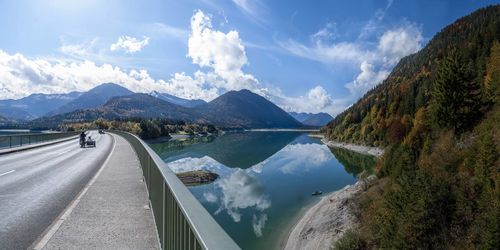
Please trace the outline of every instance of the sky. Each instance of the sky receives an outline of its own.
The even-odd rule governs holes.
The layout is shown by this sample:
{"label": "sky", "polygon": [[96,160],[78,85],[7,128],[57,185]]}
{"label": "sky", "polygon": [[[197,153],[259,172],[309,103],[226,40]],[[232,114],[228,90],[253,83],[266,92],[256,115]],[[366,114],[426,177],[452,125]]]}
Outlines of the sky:
{"label": "sky", "polygon": [[59,0],[28,0],[6,1],[0,0],[0,99],[18,99],[33,93],[63,93],[73,91],[85,91],[104,82],[114,82],[137,92],[159,91],[190,99],[201,99],[209,101],[230,90],[248,89],[269,99],[287,111],[308,112],[325,112],[336,115],[360,98],[366,91],[383,81],[401,58],[419,51],[440,30],[457,19],[487,5],[499,4],[500,0],[351,0],[347,1],[307,0],[286,1],[282,0],[176,0],[108,1],[88,0],[73,1]]}

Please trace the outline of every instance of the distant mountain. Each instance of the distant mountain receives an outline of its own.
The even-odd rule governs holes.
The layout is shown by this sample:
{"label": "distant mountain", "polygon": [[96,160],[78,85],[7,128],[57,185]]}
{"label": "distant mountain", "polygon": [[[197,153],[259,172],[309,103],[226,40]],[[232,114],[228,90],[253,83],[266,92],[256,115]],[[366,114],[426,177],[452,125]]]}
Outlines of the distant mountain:
{"label": "distant mountain", "polygon": [[302,122],[306,120],[312,116],[313,115],[314,115],[313,113],[299,112],[288,112],[291,116],[295,118],[297,121]]}
{"label": "distant mountain", "polygon": [[72,122],[91,121],[100,118],[108,119],[141,118],[164,118],[173,120],[196,121],[204,122],[202,120],[195,110],[167,102],[147,94],[139,93],[123,96],[113,97],[101,107],[90,109],[82,109],[49,117],[44,117],[33,121],[33,123],[42,126],[54,126],[66,122]]}
{"label": "distant mountain", "polygon": [[321,112],[323,113],[319,113],[315,114],[301,123],[305,124],[304,125],[321,127],[327,125],[331,120],[332,122],[333,118],[331,115]]}
{"label": "distant mountain", "polygon": [[105,104],[110,98],[118,96],[124,96],[133,94],[133,92],[119,85],[112,83],[104,83],[82,94],[77,98],[53,111],[48,114],[53,115],[66,113],[71,112],[76,110],[89,109],[96,108]]}
{"label": "distant mountain", "polygon": [[[217,126],[229,128],[296,128],[304,126],[276,105],[264,98],[247,90],[228,92],[208,103],[191,108],[171,103],[147,94],[134,94],[123,96],[113,97],[103,105],[99,107],[89,108],[84,108],[70,112],[49,117],[44,117],[34,121],[37,125],[54,126],[64,122],[76,122],[94,120],[98,118],[112,119],[121,118],[165,118],[173,120],[180,120],[194,122],[210,123]],[[81,100],[86,93],[74,101]]]}
{"label": "distant mountain", "polygon": [[230,91],[224,94],[204,105],[197,107],[197,110],[211,123],[218,126],[225,127],[256,128],[297,128],[303,125],[280,108],[265,98],[248,90],[241,90],[239,91]]}
{"label": "distant mountain", "polygon": [[7,118],[0,115],[0,125],[1,125],[5,124],[9,122],[9,118],[8,120]]}
{"label": "distant mountain", "polygon": [[23,98],[15,100],[14,99],[0,100],[0,113],[4,116],[12,119],[21,120],[28,120],[43,116],[49,112],[54,110],[79,97],[83,93],[79,92],[71,92],[66,94],[33,94]]}
{"label": "distant mountain", "polygon": [[328,114],[323,112],[314,114],[315,113],[307,113],[303,112],[299,113],[295,112],[289,112],[290,115],[303,124],[309,126],[321,127],[327,125],[333,118],[332,116]]}
{"label": "distant mountain", "polygon": [[162,93],[155,91],[154,91],[150,93],[150,95],[168,102],[178,105],[191,108],[192,107],[193,107],[199,106],[207,103],[204,100],[198,99],[191,100],[177,97],[166,93]]}
{"label": "distant mountain", "polygon": [[168,119],[190,121],[197,120],[200,118],[193,109],[188,108],[165,101],[147,94],[140,94],[139,93],[126,96],[116,97],[109,100],[104,106],[98,109],[111,113],[115,113],[118,117],[145,117],[150,118],[159,117]]}

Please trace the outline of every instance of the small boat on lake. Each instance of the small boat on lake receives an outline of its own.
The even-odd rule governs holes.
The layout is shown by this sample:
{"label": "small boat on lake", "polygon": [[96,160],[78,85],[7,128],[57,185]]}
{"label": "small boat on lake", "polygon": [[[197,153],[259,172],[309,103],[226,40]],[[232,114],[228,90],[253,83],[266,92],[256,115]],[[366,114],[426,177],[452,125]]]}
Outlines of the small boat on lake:
{"label": "small boat on lake", "polygon": [[317,196],[322,194],[324,192],[320,191],[316,191],[312,193],[312,196]]}

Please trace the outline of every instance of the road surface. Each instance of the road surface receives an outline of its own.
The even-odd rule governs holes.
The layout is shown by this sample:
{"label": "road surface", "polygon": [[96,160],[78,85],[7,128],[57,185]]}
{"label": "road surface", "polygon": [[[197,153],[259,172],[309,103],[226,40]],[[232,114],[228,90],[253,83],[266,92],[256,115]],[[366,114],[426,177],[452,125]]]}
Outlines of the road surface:
{"label": "road surface", "polygon": [[93,131],[89,134],[96,139],[97,148],[80,148],[77,139],[48,146],[0,156],[0,249],[27,249],[59,215],[85,186],[107,158],[113,146],[113,137],[107,134],[101,135]]}

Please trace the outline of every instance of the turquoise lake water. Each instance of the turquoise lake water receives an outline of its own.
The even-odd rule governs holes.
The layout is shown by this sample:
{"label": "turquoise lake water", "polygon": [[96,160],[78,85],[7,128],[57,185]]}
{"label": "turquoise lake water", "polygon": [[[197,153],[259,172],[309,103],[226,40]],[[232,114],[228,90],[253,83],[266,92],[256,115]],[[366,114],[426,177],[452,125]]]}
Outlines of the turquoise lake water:
{"label": "turquoise lake water", "polygon": [[175,173],[203,169],[209,170],[221,175],[215,182],[205,185],[189,187],[190,190],[215,219],[242,249],[279,249],[289,230],[306,208],[317,202],[320,197],[311,196],[311,193],[318,190],[326,193],[334,191],[356,182],[356,176],[364,169],[371,171],[376,158],[341,149],[331,149],[322,144],[320,140],[299,132],[241,132],[227,134],[217,137],[206,137],[172,141],[150,145]]}

